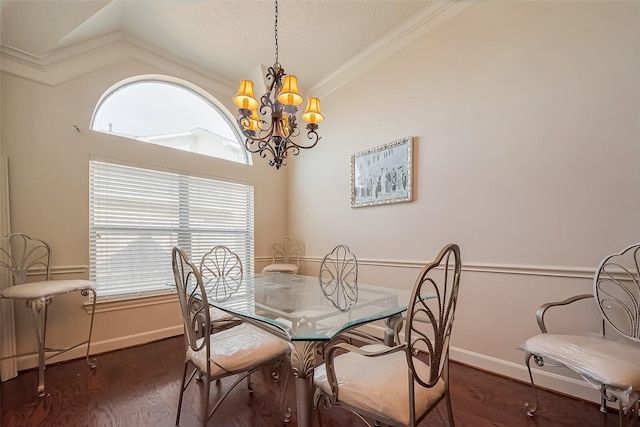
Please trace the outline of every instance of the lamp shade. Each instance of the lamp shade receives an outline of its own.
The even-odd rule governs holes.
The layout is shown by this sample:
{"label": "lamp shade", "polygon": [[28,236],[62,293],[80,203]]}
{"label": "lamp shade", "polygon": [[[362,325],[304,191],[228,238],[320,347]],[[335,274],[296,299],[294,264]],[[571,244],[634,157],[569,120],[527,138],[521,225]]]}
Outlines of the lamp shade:
{"label": "lamp shade", "polygon": [[258,108],[259,104],[254,95],[254,85],[252,81],[248,80],[242,80],[240,83],[239,89],[236,95],[233,99],[234,104],[239,108],[244,109],[250,110],[254,110]]}
{"label": "lamp shade", "polygon": [[280,93],[278,97],[279,102],[284,105],[292,105],[297,106],[303,103],[303,98],[300,94],[298,90],[297,83],[297,77],[293,75],[286,75],[284,79],[283,85]]}
{"label": "lamp shade", "polygon": [[315,124],[322,122],[324,118],[321,112],[320,107],[320,102],[318,98],[310,97],[308,101],[305,111],[302,116],[303,120],[308,123]]}
{"label": "lamp shade", "polygon": [[255,109],[251,111],[251,118],[249,119],[249,123],[248,130],[257,131],[260,129],[260,125],[259,118],[257,111]]}

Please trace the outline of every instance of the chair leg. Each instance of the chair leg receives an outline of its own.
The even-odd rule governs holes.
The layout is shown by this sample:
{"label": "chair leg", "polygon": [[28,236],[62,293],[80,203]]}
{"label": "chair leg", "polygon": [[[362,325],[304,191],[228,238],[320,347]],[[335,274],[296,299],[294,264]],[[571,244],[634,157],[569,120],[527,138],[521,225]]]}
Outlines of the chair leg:
{"label": "chair leg", "polygon": [[527,416],[533,417],[537,409],[538,405],[538,401],[537,392],[533,378],[530,363],[532,357],[535,357],[533,353],[527,352],[525,356],[525,362],[528,370],[534,398],[534,403],[532,406],[528,401],[525,405],[527,412]]}
{"label": "chair leg", "polygon": [[38,365],[39,379],[37,391],[39,397],[44,396],[45,392],[44,372],[45,368],[45,348],[46,326],[46,313],[49,300],[45,298],[39,298],[35,299],[27,300],[27,305],[31,308],[34,316],[35,330],[38,347]]}
{"label": "chair leg", "polygon": [[181,382],[179,398],[177,410],[176,420],[175,425],[178,426],[179,424],[181,412],[181,408],[183,400],[183,397],[185,389],[186,378],[188,366],[188,362],[185,362],[184,367],[183,374]]}
{"label": "chair leg", "polygon": [[448,385],[445,392],[445,397],[447,409],[449,424],[450,427],[454,427],[455,426],[452,408],[451,399],[449,388]]}
{"label": "chair leg", "polygon": [[210,385],[211,383],[209,374],[207,371],[206,376],[208,378],[204,379],[205,385],[204,383],[205,389],[203,395],[203,410],[202,414],[203,422],[203,427],[206,427],[208,422],[209,416],[209,411]]}
{"label": "chair leg", "polygon": [[621,400],[618,401],[619,419],[619,427],[624,427],[624,421],[625,415],[623,405]]}
{"label": "chair leg", "polygon": [[601,399],[600,412],[607,414],[607,408],[606,404],[607,400],[606,395],[606,389],[604,385],[602,385],[601,388],[600,392],[601,394]]}
{"label": "chair leg", "polygon": [[250,394],[254,392],[252,375],[250,373],[247,377],[247,388]]}
{"label": "chair leg", "polygon": [[[619,400],[619,427],[634,427],[638,418],[639,414],[640,405],[638,399],[631,404],[630,404],[626,411],[624,411],[623,405],[621,400]],[[629,423],[625,423],[625,417],[628,422]]]}
{"label": "chair leg", "polygon": [[449,376],[449,359],[447,354],[447,360],[445,364],[444,369],[443,375],[445,380],[445,398],[449,423],[449,427],[453,427],[455,426],[452,408],[452,406],[449,383],[450,385]]}
{"label": "chair leg", "polygon": [[87,343],[86,361],[90,368],[92,369],[96,368],[97,364],[96,358],[90,358],[90,349],[95,312],[96,304],[96,293],[94,289],[83,289],[80,293],[84,296],[88,296],[88,292],[91,291],[93,294],[92,301],[93,299],[88,338]]}

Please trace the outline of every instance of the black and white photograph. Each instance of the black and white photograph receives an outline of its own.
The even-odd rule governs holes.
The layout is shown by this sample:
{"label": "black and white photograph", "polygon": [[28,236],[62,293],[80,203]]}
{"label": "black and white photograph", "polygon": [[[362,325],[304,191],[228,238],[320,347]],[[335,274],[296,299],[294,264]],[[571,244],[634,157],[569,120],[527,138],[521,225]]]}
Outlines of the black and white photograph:
{"label": "black and white photograph", "polygon": [[356,153],[351,156],[351,204],[352,208],[376,205],[412,201],[412,137],[406,137],[395,141]]}

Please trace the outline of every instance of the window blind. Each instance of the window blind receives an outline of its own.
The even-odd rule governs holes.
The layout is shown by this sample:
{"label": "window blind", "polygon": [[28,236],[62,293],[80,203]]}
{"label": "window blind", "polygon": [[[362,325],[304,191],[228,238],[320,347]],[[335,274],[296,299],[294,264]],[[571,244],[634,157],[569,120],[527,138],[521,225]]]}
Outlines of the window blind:
{"label": "window blind", "polygon": [[245,274],[254,272],[254,199],[253,186],[91,160],[90,165],[89,229],[90,241],[90,279],[96,282],[98,299],[107,299],[148,295],[175,291],[172,267],[171,251],[174,246],[182,247],[197,267],[202,256],[215,245],[225,245],[240,256]]}

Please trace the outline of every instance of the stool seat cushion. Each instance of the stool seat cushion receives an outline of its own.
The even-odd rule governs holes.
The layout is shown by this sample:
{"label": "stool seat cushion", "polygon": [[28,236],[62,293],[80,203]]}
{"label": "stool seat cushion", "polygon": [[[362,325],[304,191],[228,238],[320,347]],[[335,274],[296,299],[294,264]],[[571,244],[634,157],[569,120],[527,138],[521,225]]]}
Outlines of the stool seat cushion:
{"label": "stool seat cushion", "polygon": [[41,298],[61,294],[87,289],[95,289],[95,282],[84,280],[49,280],[45,281],[32,282],[14,285],[2,290],[1,295],[4,298],[15,298],[30,299]]}
{"label": "stool seat cushion", "polygon": [[558,362],[580,375],[597,388],[602,384],[606,385],[608,392],[619,399],[625,407],[633,403],[640,395],[640,366],[638,362],[640,358],[640,344],[608,339],[601,335],[557,334],[543,333],[530,338],[522,345],[523,349],[529,352]]}
{"label": "stool seat cushion", "polygon": [[640,390],[640,366],[638,362],[640,358],[640,345],[607,339],[600,335],[552,334],[537,334],[528,339],[523,346],[525,350],[538,355],[549,358],[561,363],[567,367],[600,383],[623,389],[631,389]]}
{"label": "stool seat cushion", "polygon": [[297,274],[299,269],[298,265],[294,264],[274,263],[276,264],[269,264],[263,268],[262,272],[281,272]]}

